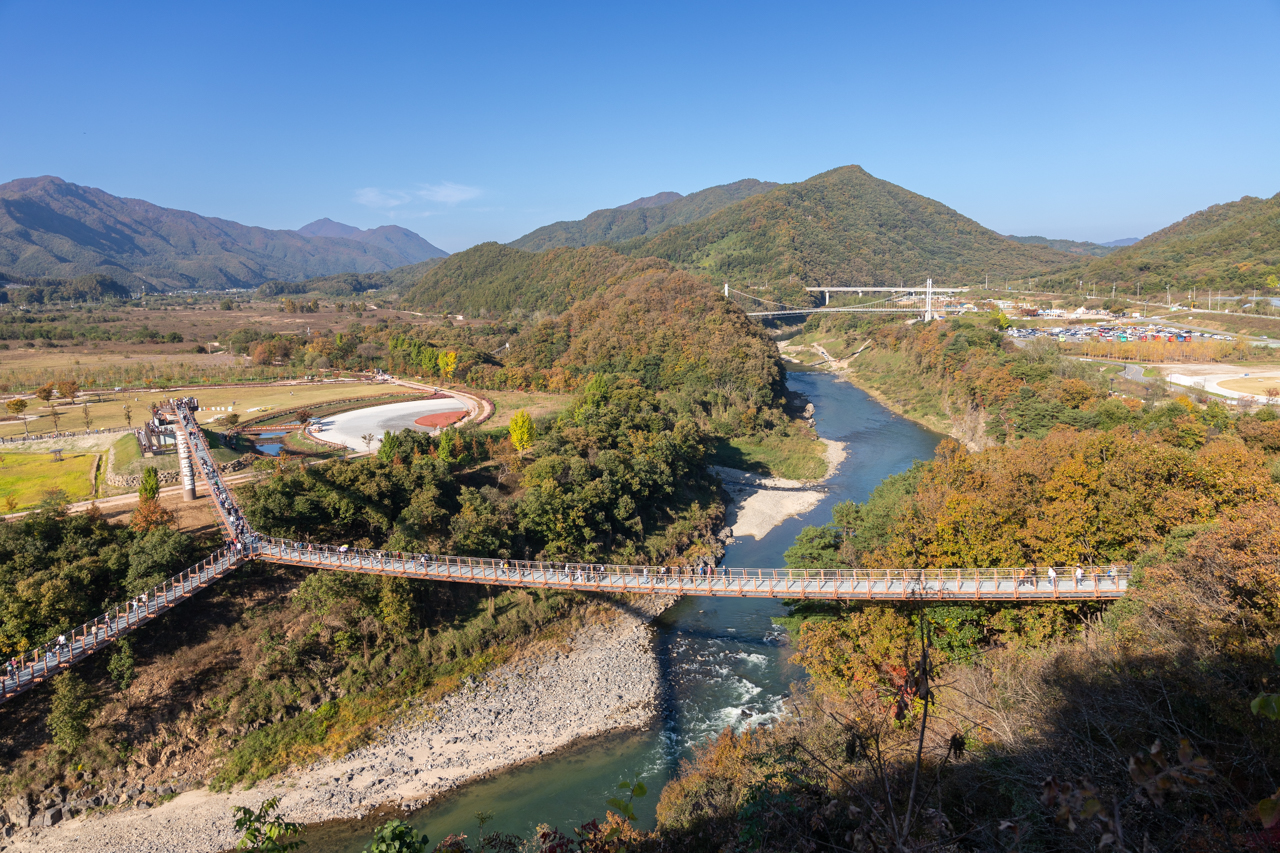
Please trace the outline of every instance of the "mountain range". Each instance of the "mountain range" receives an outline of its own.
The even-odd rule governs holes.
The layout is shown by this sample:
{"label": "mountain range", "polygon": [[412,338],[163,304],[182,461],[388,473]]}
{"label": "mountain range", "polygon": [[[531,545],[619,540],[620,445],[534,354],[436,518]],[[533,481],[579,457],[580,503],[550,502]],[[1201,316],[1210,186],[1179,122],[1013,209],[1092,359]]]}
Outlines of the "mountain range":
{"label": "mountain range", "polygon": [[1023,236],[1005,235],[1008,240],[1030,245],[1041,245],[1072,254],[1102,257],[1116,250],[1120,245],[1127,245],[1137,240],[1127,241],[1115,241],[1114,243],[1102,244],[1085,241],[1076,241],[1065,239],[1055,239],[1038,236]]}
{"label": "mountain range", "polygon": [[[708,211],[680,225],[668,225],[626,241],[528,251],[519,247],[546,243],[529,239],[547,230],[543,228],[505,247],[490,242],[453,255],[431,269],[404,297],[407,303],[423,309],[461,312],[471,316],[515,311],[558,313],[577,301],[655,265],[705,274],[703,280],[776,288],[771,299],[807,299],[803,286],[916,283],[931,276],[938,285],[971,284],[984,277],[1026,277],[1079,262],[1078,256],[1047,247],[1013,242],[938,202],[876,178],[855,165],[829,171],[799,183],[767,186],[752,181],[747,196],[723,205],[724,192],[704,197]],[[658,206],[596,212],[580,222],[556,224],[557,234],[579,240],[628,215],[667,210],[702,195],[697,193]]]}
{"label": "mountain range", "polygon": [[733,183],[709,188],[686,196],[670,191],[639,199],[619,207],[595,211],[582,220],[557,222],[540,228],[508,244],[517,249],[536,251],[565,247],[580,247],[601,243],[617,243],[660,233],[670,228],[701,219],[739,201],[777,188],[780,184],[752,179],[745,179]]}
{"label": "mountain range", "polygon": [[1022,277],[1069,263],[1076,257],[1050,248],[1013,242],[937,201],[872,176],[859,166],[846,166],[733,203],[701,219],[619,245],[619,251],[634,257],[653,256],[730,281],[765,283],[789,278],[810,285],[837,285],[917,283],[930,276],[939,285],[967,284],[990,277]]}
{"label": "mountain range", "polygon": [[295,230],[271,230],[167,208],[47,176],[0,183],[0,281],[70,280],[88,275],[114,281],[135,291],[264,287],[264,295],[310,291],[344,295],[374,288],[403,289],[407,304],[471,315],[500,312],[557,312],[614,281],[642,271],[656,258],[671,270],[687,270],[710,282],[769,289],[773,300],[807,300],[803,287],[919,283],[928,277],[941,286],[1048,275],[1097,281],[1248,288],[1270,285],[1280,268],[1280,193],[1268,199],[1249,197],[1203,210],[1145,238],[1098,243],[1000,235],[935,200],[874,177],[858,166],[845,166],[790,185],[747,179],[685,195],[668,191],[538,229],[505,246],[489,242],[451,256],[409,230],[394,225],[364,230],[323,218]]}
{"label": "mountain range", "polygon": [[132,290],[218,289],[254,287],[270,280],[297,280],[336,273],[384,271],[448,255],[418,235],[396,225],[363,231],[322,218],[297,231],[266,229],[158,206],[142,200],[117,197],[99,189],[74,184],[50,175],[0,183],[0,272],[23,277],[54,277],[68,279],[87,274],[104,273]]}

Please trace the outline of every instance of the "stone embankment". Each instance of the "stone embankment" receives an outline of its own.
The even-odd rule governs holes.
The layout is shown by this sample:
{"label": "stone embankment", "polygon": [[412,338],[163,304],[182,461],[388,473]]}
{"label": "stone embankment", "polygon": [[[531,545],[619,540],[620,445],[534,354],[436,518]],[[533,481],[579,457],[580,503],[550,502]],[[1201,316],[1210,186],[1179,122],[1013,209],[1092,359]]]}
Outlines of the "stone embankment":
{"label": "stone embankment", "polygon": [[[280,796],[280,811],[287,819],[307,823],[363,817],[381,806],[410,810],[463,783],[545,756],[578,740],[609,732],[648,727],[656,717],[660,675],[647,622],[675,601],[675,597],[640,597],[640,602],[621,604],[607,621],[578,630],[563,646],[516,660],[435,704],[413,709],[372,744],[338,760],[321,762],[261,783],[253,790],[220,794],[204,789],[188,791],[161,803],[167,791],[94,792],[90,785],[76,793],[47,792],[43,802],[6,802],[16,834],[0,841],[0,850],[81,853],[85,850],[124,851],[131,853],[218,853],[236,846],[232,806],[256,806],[269,797]],[[97,797],[100,803],[119,803],[106,810],[73,817]]]}
{"label": "stone embankment", "polygon": [[[140,487],[142,474],[124,475],[110,473],[105,476],[107,484],[114,488],[136,489]],[[223,473],[234,473],[250,467],[255,460],[266,457],[247,454],[219,465],[219,470]],[[180,482],[180,472],[176,470],[158,471],[158,481],[161,486],[174,485]]]}

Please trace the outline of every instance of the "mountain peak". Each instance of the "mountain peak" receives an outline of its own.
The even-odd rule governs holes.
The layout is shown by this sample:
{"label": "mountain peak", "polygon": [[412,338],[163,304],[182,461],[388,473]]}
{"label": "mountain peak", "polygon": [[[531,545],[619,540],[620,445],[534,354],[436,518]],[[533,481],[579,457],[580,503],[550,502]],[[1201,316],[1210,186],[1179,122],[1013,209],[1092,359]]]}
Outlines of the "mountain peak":
{"label": "mountain peak", "polygon": [[362,233],[361,229],[331,220],[326,217],[314,221],[296,230],[296,233],[306,236],[350,238]]}
{"label": "mountain peak", "polygon": [[678,192],[666,191],[650,196],[641,198],[624,205],[614,208],[617,210],[629,210],[660,207],[685,197]]}

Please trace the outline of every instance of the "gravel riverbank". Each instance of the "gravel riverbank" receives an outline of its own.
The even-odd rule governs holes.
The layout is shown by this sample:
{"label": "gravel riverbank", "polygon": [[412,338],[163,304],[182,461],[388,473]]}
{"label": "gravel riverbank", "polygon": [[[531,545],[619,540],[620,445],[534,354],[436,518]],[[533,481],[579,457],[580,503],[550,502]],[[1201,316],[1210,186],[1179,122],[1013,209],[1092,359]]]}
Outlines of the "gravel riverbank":
{"label": "gravel riverbank", "polygon": [[847,455],[844,443],[821,438],[825,445],[824,457],[827,463],[827,473],[818,481],[798,481],[775,477],[768,477],[739,470],[712,466],[710,470],[720,478],[732,500],[726,516],[726,524],[734,538],[750,537],[761,539],[780,523],[791,517],[802,515],[817,506],[826,493],[822,484],[834,475]]}
{"label": "gravel riverbank", "polygon": [[647,622],[674,602],[674,597],[637,597],[639,601],[620,606],[612,620],[585,627],[573,635],[562,649],[529,656],[494,671],[483,680],[420,710],[385,733],[378,741],[339,760],[318,763],[259,784],[254,790],[220,794],[204,789],[186,792],[157,807],[120,809],[26,830],[0,846],[4,851],[80,852],[86,849],[115,853],[218,853],[235,847],[233,805],[255,806],[271,796],[281,797],[280,812],[289,820],[307,823],[362,817],[382,806],[413,808],[462,783],[547,755],[580,739],[613,731],[647,727],[655,717],[660,675]]}

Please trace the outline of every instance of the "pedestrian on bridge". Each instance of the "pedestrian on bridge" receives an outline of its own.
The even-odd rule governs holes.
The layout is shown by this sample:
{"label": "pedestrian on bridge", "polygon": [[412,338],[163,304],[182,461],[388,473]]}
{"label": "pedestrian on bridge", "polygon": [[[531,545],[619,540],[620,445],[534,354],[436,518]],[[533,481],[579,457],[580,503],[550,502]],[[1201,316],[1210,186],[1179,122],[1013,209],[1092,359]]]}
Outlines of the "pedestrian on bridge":
{"label": "pedestrian on bridge", "polygon": [[1077,565],[1075,569],[1074,578],[1075,576],[1075,583],[1077,587],[1081,584],[1084,576],[1084,571],[1082,565]]}
{"label": "pedestrian on bridge", "polygon": [[1050,566],[1048,569],[1048,576],[1052,587],[1056,590],[1057,586],[1057,573],[1054,567]]}

